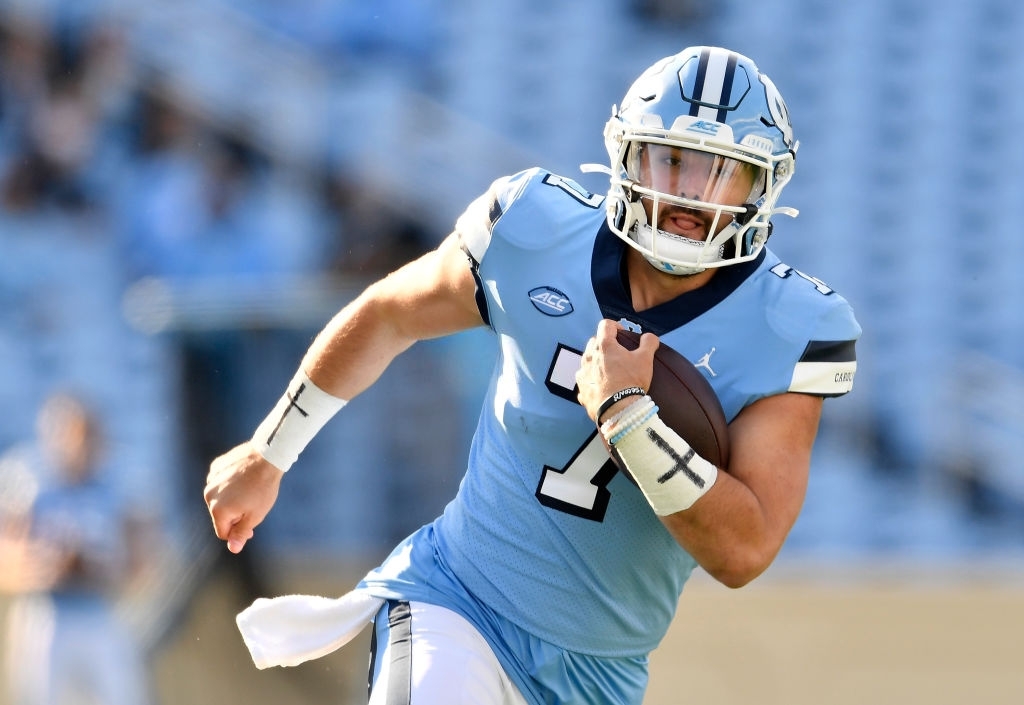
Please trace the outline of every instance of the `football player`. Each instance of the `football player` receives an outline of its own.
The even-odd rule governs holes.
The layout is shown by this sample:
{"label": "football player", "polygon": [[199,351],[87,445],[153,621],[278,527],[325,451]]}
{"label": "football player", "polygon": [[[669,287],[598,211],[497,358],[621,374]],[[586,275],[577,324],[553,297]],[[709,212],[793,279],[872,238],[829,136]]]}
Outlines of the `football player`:
{"label": "football player", "polygon": [[[648,657],[670,626],[683,585],[697,564],[728,587],[741,587],[763,572],[778,553],[801,508],[823,400],[851,390],[860,328],[847,301],[823,283],[784,263],[766,247],[776,214],[797,214],[777,202],[793,174],[797,146],[785,102],[772,82],[749,58],[719,47],[693,47],[659,61],[638,78],[605,126],[610,187],[606,195],[591,194],[571,180],[537,167],[499,180],[468,207],[440,247],[372,285],[330,321],[312,344],[291,384],[252,438],[212,462],[205,494],[217,535],[238,553],[274,503],[282,477],[318,429],[351,399],[373,384],[392,359],[417,341],[485,325],[498,337],[498,356],[458,493],[439,518],[407,537],[355,590],[376,598],[370,703],[641,703],[648,678]],[[647,392],[659,340],[700,363],[729,420],[731,457],[724,468],[694,453],[683,435],[666,427]],[[618,345],[615,333],[623,327],[643,333],[636,351]],[[613,445],[637,484],[615,469],[604,443]],[[688,472],[665,473],[683,458]]]}

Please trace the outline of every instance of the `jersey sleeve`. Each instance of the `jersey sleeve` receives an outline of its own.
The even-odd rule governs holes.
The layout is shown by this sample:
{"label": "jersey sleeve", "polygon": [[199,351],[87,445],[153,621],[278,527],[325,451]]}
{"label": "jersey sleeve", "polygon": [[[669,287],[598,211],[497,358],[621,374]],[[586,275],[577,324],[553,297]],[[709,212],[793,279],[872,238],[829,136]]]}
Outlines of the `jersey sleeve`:
{"label": "jersey sleeve", "polygon": [[456,221],[455,230],[463,249],[476,265],[482,262],[490,243],[495,225],[503,214],[522,193],[532,178],[539,172],[536,168],[496,179],[491,185],[488,190],[473,201],[469,205]]}
{"label": "jersey sleeve", "polygon": [[525,171],[514,175],[501,177],[493,182],[488,190],[472,201],[456,221],[454,233],[458,237],[461,249],[468,255],[473,275],[476,282],[476,304],[482,319],[489,327],[492,323],[485,288],[481,279],[480,266],[490,246],[495,225],[508,207],[522,192],[529,179],[530,171]]}
{"label": "jersey sleeve", "polygon": [[788,391],[827,397],[835,397],[848,393],[852,388],[857,365],[855,346],[861,334],[861,330],[848,303],[836,294],[832,293],[830,305],[818,320],[813,332],[813,337],[807,343],[794,367]]}

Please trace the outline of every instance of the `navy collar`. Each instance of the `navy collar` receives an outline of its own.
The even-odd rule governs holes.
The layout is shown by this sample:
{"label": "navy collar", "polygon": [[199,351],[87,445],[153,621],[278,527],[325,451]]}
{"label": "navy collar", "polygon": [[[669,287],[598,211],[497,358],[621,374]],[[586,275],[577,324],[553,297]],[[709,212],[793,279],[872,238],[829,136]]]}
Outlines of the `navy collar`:
{"label": "navy collar", "polygon": [[604,221],[595,239],[591,268],[592,283],[603,317],[613,320],[625,318],[640,325],[643,330],[660,336],[689,322],[714,307],[732,293],[760,266],[766,255],[765,249],[752,261],[720,268],[707,284],[642,312],[637,312],[633,309],[625,267],[626,244],[611,231]]}

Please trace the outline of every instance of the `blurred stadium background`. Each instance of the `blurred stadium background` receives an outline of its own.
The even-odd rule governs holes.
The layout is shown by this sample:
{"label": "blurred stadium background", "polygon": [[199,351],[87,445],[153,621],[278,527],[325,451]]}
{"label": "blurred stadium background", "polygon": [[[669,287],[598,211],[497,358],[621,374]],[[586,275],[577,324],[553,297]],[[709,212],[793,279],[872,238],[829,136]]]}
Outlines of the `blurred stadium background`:
{"label": "blurred stadium background", "polygon": [[[34,410],[53,389],[72,386],[95,401],[114,441],[110,468],[124,492],[161,523],[157,570],[122,605],[147,648],[159,703],[360,702],[365,654],[360,645],[296,669],[255,672],[234,629],[233,615],[259,594],[344,591],[398,539],[435,514],[455,490],[490,352],[485,335],[467,335],[414,348],[310,446],[253,546],[233,559],[213,539],[200,494],[208,460],[247,435],[279,394],[314,332],[365,283],[443,238],[463,206],[499,175],[537,164],[574,176],[581,162],[605,162],[601,127],[632,79],[655,59],[692,44],[722,44],[751,55],[787,97],[802,147],[785,202],[802,210],[798,220],[780,222],[773,246],[787,262],[825,280],[852,301],[865,330],[855,393],[827,405],[805,510],[776,566],[754,586],[733,593],[696,577],[665,646],[655,654],[652,703],[1024,703],[1020,636],[1024,629],[1024,241],[1013,218],[1024,197],[1023,5],[1015,0],[760,0],[613,0],[474,2],[467,0],[0,0],[0,406],[0,451],[33,435]],[[581,175],[581,183],[603,192],[601,180]]]}

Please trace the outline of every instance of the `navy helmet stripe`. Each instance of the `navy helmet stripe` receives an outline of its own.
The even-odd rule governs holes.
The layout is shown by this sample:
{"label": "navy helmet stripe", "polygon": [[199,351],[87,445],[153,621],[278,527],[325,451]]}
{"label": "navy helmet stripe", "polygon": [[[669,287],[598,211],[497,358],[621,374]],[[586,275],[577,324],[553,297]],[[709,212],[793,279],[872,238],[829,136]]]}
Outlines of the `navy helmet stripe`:
{"label": "navy helmet stripe", "polygon": [[695,100],[690,103],[689,116],[698,116],[701,107],[701,103],[706,79],[708,64],[710,60],[710,49],[704,49],[701,52],[695,77],[695,83],[692,96]]}
{"label": "navy helmet stripe", "polygon": [[[737,54],[730,52],[728,56],[725,74],[723,78],[722,89],[718,103],[722,106],[726,106],[730,105],[733,82],[735,77],[738,58]],[[726,108],[724,107],[718,110],[717,121],[725,123],[726,118]]]}

